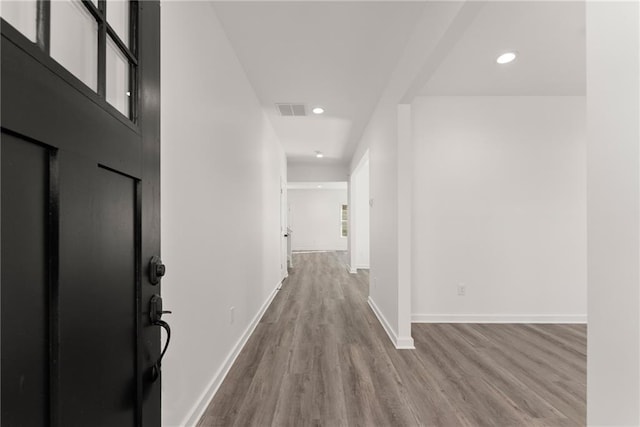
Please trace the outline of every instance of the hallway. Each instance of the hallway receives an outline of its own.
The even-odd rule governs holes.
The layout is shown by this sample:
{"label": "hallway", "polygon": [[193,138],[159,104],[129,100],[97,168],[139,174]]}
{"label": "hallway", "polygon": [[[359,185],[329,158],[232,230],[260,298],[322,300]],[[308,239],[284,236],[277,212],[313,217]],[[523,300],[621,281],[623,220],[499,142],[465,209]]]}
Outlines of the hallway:
{"label": "hallway", "polygon": [[640,0],[585,1],[445,0],[0,0],[0,168],[0,426],[182,427],[213,426],[467,426],[640,426]]}
{"label": "hallway", "polygon": [[367,303],[368,273],[361,270],[357,275],[349,274],[338,253],[305,253],[294,255],[294,268],[234,364],[200,422],[199,426],[287,426],[318,425],[330,426],[501,425],[525,425],[546,426],[585,425],[586,418],[586,327],[582,325],[530,325],[414,324],[412,330],[417,350],[395,350]]}

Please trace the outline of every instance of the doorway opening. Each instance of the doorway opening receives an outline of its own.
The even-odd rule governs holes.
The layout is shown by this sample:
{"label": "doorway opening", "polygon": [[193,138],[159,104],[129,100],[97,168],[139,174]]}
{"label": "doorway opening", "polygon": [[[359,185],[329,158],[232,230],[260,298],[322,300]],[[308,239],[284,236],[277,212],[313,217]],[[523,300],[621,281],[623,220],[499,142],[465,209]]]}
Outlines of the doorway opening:
{"label": "doorway opening", "polygon": [[349,222],[350,208],[348,201],[348,182],[341,181],[337,182],[288,182],[288,221],[290,257],[293,261],[295,253],[314,252],[335,252],[344,263],[348,262],[347,255],[350,226]]}

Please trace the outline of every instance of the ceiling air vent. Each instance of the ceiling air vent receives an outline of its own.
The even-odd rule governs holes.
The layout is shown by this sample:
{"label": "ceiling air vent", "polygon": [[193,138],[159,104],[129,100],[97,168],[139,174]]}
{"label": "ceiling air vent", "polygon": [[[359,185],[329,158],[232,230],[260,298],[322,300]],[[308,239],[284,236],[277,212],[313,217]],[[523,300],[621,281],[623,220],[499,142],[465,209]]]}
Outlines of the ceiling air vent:
{"label": "ceiling air vent", "polygon": [[276,106],[281,116],[285,116],[289,117],[294,116],[306,116],[306,109],[304,104],[282,103],[277,103]]}

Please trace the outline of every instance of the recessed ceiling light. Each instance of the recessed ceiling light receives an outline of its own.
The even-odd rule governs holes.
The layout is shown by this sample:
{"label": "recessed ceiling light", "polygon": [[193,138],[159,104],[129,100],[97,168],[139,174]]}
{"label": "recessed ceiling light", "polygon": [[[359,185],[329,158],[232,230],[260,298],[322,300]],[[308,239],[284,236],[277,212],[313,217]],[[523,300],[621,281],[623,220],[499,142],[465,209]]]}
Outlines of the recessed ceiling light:
{"label": "recessed ceiling light", "polygon": [[321,189],[322,187],[322,185],[317,185],[317,188]]}
{"label": "recessed ceiling light", "polygon": [[515,60],[517,55],[515,52],[508,52],[501,54],[495,61],[499,64],[506,64],[511,62]]}
{"label": "recessed ceiling light", "polygon": [[316,151],[316,157],[319,158],[323,158],[324,156],[322,152],[318,151]]}
{"label": "recessed ceiling light", "polygon": [[324,109],[321,107],[316,107],[312,109],[312,111],[313,113],[319,115],[324,113]]}

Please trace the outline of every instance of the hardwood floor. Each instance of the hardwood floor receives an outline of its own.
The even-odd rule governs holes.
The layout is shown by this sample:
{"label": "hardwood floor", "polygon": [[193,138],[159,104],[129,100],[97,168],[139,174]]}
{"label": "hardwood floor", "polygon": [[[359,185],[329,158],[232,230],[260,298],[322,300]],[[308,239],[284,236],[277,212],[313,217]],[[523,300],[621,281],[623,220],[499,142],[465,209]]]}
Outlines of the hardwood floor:
{"label": "hardwood floor", "polygon": [[339,253],[305,253],[295,255],[293,270],[247,343],[200,421],[198,426],[459,426],[563,426],[584,425],[586,416],[586,326],[580,325],[414,324],[412,330],[417,350],[395,350],[367,303],[368,273],[361,271],[355,276],[347,272]]}

